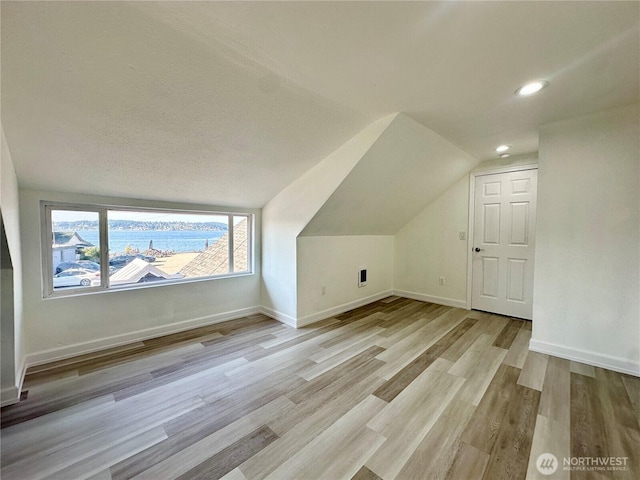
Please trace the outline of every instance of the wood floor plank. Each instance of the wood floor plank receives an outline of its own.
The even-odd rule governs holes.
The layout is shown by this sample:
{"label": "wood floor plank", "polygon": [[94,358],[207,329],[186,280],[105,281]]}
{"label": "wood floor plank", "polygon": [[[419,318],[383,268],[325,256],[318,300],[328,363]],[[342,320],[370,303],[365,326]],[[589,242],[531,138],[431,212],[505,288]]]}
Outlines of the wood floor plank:
{"label": "wood floor plank", "polygon": [[289,399],[295,403],[300,403],[306,399],[313,396],[322,389],[334,383],[339,379],[343,377],[349,372],[363,365],[370,360],[374,359],[379,354],[385,350],[377,346],[372,346],[367,349],[312,380],[307,382],[291,391],[287,395]]}
{"label": "wood floor plank", "polygon": [[524,329],[520,329],[509,350],[503,362],[507,365],[522,369],[524,365],[528,352],[528,347],[532,332]]}
{"label": "wood floor plank", "polygon": [[[376,327],[372,327],[358,334],[353,335],[350,341],[346,342],[340,342],[328,348],[323,347],[321,350],[316,353],[309,356],[310,359],[318,363],[323,363],[327,360],[341,353],[348,352],[359,343],[369,341],[369,346],[374,345],[379,345],[379,334],[384,330],[377,326]],[[371,339],[375,337],[376,341],[372,343]]]}
{"label": "wood floor plank", "polygon": [[220,358],[211,363],[203,362],[198,364],[192,368],[181,368],[171,372],[166,372],[161,375],[153,376],[137,383],[132,384],[113,393],[116,401],[121,401],[151,391],[160,390],[179,381],[184,378],[196,378],[204,376],[211,377],[215,377],[218,384],[225,382],[224,373],[230,368],[234,368],[248,363],[244,358],[234,358],[227,362],[225,358]]}
{"label": "wood floor plank", "polygon": [[99,359],[138,349],[144,347],[144,342],[136,342],[125,345],[114,347],[96,352],[77,356],[40,365],[30,367],[25,377],[27,384],[32,377],[38,377],[42,373],[45,378],[51,378],[67,370],[78,370],[85,361],[95,361]]}
{"label": "wood floor plank", "polygon": [[498,478],[524,478],[526,475],[539,404],[540,392],[520,385],[516,385],[510,403],[505,420],[501,425],[492,449],[491,449],[489,461],[485,470],[483,478],[490,480]]}
{"label": "wood floor plank", "polygon": [[86,478],[86,480],[112,480],[112,479],[109,468],[99,472]]}
{"label": "wood floor plank", "polygon": [[503,349],[492,346],[494,338],[491,335],[481,334],[476,339],[466,350],[462,356],[455,362],[450,373],[463,378],[467,378],[471,377],[476,368],[477,361],[482,357],[483,353],[492,350],[495,352],[507,352]]}
{"label": "wood floor plank", "polygon": [[225,475],[223,476],[221,480],[247,480],[247,479],[238,467],[237,467]]}
{"label": "wood floor plank", "polygon": [[153,377],[149,374],[136,375],[136,376],[98,386],[90,390],[79,393],[72,393],[52,401],[41,401],[33,396],[25,401],[5,408],[0,419],[1,423],[1,428],[5,428],[32,419],[74,406],[102,396],[114,393],[148,380]]}
{"label": "wood floor plank", "polygon": [[388,364],[380,370],[379,376],[388,380],[390,379],[423,352],[437,342],[466,318],[466,313],[463,311],[452,310],[429,322],[421,328],[403,338],[377,357]]}
{"label": "wood floor plank", "polygon": [[454,459],[450,468],[445,477],[446,480],[478,480],[483,478],[490,456],[489,454],[464,442],[458,441],[457,447],[454,452]]}
{"label": "wood floor plank", "polygon": [[571,418],[571,455],[577,457],[606,457],[610,456],[609,448],[604,437],[605,427],[605,421],[600,400],[597,395],[597,379],[575,373],[571,373],[571,401],[570,406]]}
{"label": "wood floor plank", "polygon": [[639,426],[640,424],[640,378],[636,377],[632,377],[629,375],[622,375],[621,377],[629,398],[633,407]]}
{"label": "wood floor plank", "polygon": [[499,429],[505,422],[510,403],[513,396],[520,370],[502,363],[498,369],[478,406],[475,411],[473,416],[461,437],[462,441],[489,454],[498,437]]}
{"label": "wood floor plank", "polygon": [[454,343],[475,324],[477,320],[473,319],[465,319],[416,358],[385,383],[385,384],[373,393],[386,402],[390,402],[438,358]]}
{"label": "wood floor plank", "polygon": [[390,296],[386,298],[381,300],[382,303],[387,304],[395,301],[400,299],[402,297],[396,296]]}
{"label": "wood floor plank", "polygon": [[578,362],[570,361],[570,371],[573,373],[579,374],[587,376],[594,378],[596,377],[595,369],[593,366]]}
{"label": "wood floor plank", "polygon": [[[327,397],[320,399],[312,398],[298,405],[292,413],[285,415],[280,419],[267,424],[277,433],[282,432],[279,439],[248,460],[239,467],[248,480],[261,480],[298,452],[303,446],[307,444],[331,425],[370,395],[382,382],[369,369],[360,375],[361,380],[355,383],[351,379],[331,393],[331,397]],[[373,358],[369,363],[375,370],[382,362]],[[326,398],[333,398],[333,402],[328,402]],[[368,365],[364,365],[359,368],[364,370]]]}
{"label": "wood floor plank", "polygon": [[[112,468],[113,478],[127,478],[135,475],[145,470],[206,437],[231,424],[242,417],[249,415],[280,397],[280,392],[276,386],[256,396],[248,396],[244,397],[236,392],[231,392],[232,397],[223,397],[220,402],[204,405],[174,419],[168,419],[164,425],[165,430],[169,436],[168,439],[125,460]],[[288,408],[282,412],[288,412]],[[292,380],[296,381],[295,375]]]}
{"label": "wood floor plank", "polygon": [[623,456],[628,460],[627,470],[560,471],[553,478],[640,479],[640,378],[528,351],[532,323],[489,313],[464,310],[400,297],[375,302],[297,330],[258,314],[30,369],[21,403],[2,409],[0,472],[3,478],[92,478],[96,480],[198,478],[223,478],[227,480],[262,480],[266,478],[391,480],[396,479],[503,479],[542,478],[534,463],[541,453],[551,452],[559,459],[575,456]]}
{"label": "wood floor plank", "polygon": [[243,438],[211,457],[192,469],[177,477],[178,480],[217,480],[274,441],[279,437],[266,426],[261,426]]}
{"label": "wood floor plank", "polygon": [[549,357],[542,390],[541,395],[539,413],[547,418],[562,422],[566,421],[567,429],[569,426],[571,390],[570,371],[570,365],[569,361],[555,357]]}
{"label": "wood floor plank", "polygon": [[285,478],[349,478],[355,475],[364,461],[385,441],[385,437],[365,427],[367,423],[386,403],[373,396],[369,396],[344,415],[271,473],[267,478],[273,480]]}
{"label": "wood floor plank", "polygon": [[496,339],[493,344],[494,346],[508,350],[511,346],[518,333],[522,326],[523,321],[519,320],[511,319],[506,326],[505,326]]}
{"label": "wood floor plank", "polygon": [[371,470],[383,478],[392,478],[396,476],[444,411],[447,405],[456,394],[465,380],[446,373],[427,369],[406,388],[390,403],[379,412],[368,424],[369,428],[382,434],[387,440],[365,464]]}
{"label": "wood floor plank", "polygon": [[555,456],[560,464],[553,477],[562,480],[570,480],[570,472],[563,469],[562,463],[564,459],[571,457],[570,448],[570,428],[568,428],[568,422],[562,422],[538,415],[536,421],[528,463],[526,478],[533,480],[543,480],[550,477],[545,473],[541,473],[537,466],[537,460],[539,456],[545,453],[550,453]]}
{"label": "wood floor plank", "polygon": [[417,304],[413,303],[406,306],[398,310],[392,315],[390,320],[380,324],[386,330],[380,335],[387,338],[390,344],[412,332],[429,322],[451,310],[451,307],[440,306],[433,304]]}
{"label": "wood floor plank", "polygon": [[[71,458],[78,460],[90,457],[95,450],[115,445],[127,438],[161,425],[165,422],[196,409],[204,404],[200,398],[184,394],[179,389],[152,402],[147,398],[134,398],[127,401],[110,403],[93,410],[81,413],[69,421],[58,422],[46,425],[46,429],[38,429],[39,438],[35,439],[32,435],[20,435],[8,449],[3,443],[3,459],[11,464],[10,470],[18,469],[27,472],[41,461],[54,465],[62,465]],[[30,439],[36,440],[30,444],[26,443]]]}
{"label": "wood floor plank", "polygon": [[612,478],[635,479],[640,468],[638,462],[637,447],[640,443],[640,437],[636,430],[631,430],[626,427],[619,425],[615,418],[617,410],[612,406],[616,400],[609,398],[608,385],[601,385],[600,379],[571,372],[571,457],[595,457],[599,458],[616,457],[627,457],[628,470],[620,471],[598,471],[594,469],[586,471],[571,471],[571,478]]}
{"label": "wood floor plank", "polygon": [[374,332],[373,334],[361,340],[357,340],[350,346],[348,346],[336,352],[332,352],[327,355],[321,354],[312,356],[314,363],[300,373],[301,377],[308,381],[310,381],[367,350],[372,347],[378,346],[378,335]]}
{"label": "wood floor plank", "polygon": [[352,480],[382,480],[381,477],[380,477],[370,470],[365,466],[362,466],[358,471],[351,479]]}
{"label": "wood floor plank", "polygon": [[[177,450],[170,456],[166,456],[162,459],[158,458],[155,462],[149,462],[142,466],[137,462],[122,463],[113,469],[115,478],[132,478],[154,480],[160,478],[175,478],[195,468],[223,450],[249,436],[256,430],[281,412],[291,411],[294,406],[286,397],[279,397],[271,402],[259,408],[182,449]],[[183,437],[179,433],[173,436]]]}
{"label": "wood floor plank", "polygon": [[[399,322],[387,328],[382,332],[378,334],[381,338],[379,345],[385,348],[395,346],[398,342],[403,340],[411,334],[422,328],[437,317],[432,318],[420,310],[412,315],[402,317]],[[443,310],[448,312],[448,309]]]}
{"label": "wood floor plank", "polygon": [[[0,464],[4,467],[28,458],[32,454],[34,449],[37,451],[49,449],[51,445],[56,445],[61,442],[65,442],[69,437],[75,437],[84,425],[91,422],[92,418],[106,414],[111,411],[116,402],[112,396],[106,396],[66,409],[0,430],[2,446],[0,450],[1,460]],[[65,426],[64,430],[59,427],[63,424]],[[64,432],[68,432],[66,438]]]}
{"label": "wood floor plank", "polygon": [[548,355],[530,351],[527,355],[522,371],[518,380],[518,384],[524,386],[540,391],[542,391],[545,378],[548,359]]}
{"label": "wood floor plank", "polygon": [[119,381],[142,374],[147,374],[159,368],[179,362],[181,354],[202,350],[204,348],[201,344],[196,342],[171,349],[164,349],[160,351],[150,351],[136,360],[123,362],[116,365],[111,365],[104,368],[98,368],[91,372],[80,375],[60,377],[54,374],[48,382],[38,382],[29,386],[32,397],[47,399],[66,396],[71,391],[78,393],[88,391],[99,387],[112,381]]}
{"label": "wood floor plank", "polygon": [[[626,457],[627,468],[632,471],[640,472],[640,428],[636,421],[634,410],[623,383],[620,374],[600,368],[595,368],[598,389],[597,394],[600,401],[605,422],[605,437],[610,452],[617,457]],[[612,476],[620,478],[628,478],[629,471],[614,471]]]}
{"label": "wood floor plank", "polygon": [[462,432],[466,427],[475,409],[472,405],[455,397],[449,404],[427,435],[407,461],[398,475],[398,478],[409,480],[422,480],[425,476],[425,472],[429,472],[429,479],[436,480],[445,478],[454,461],[458,441]]}
{"label": "wood floor plank", "polygon": [[[96,474],[103,472],[103,477],[111,478],[108,468],[111,465],[129,456],[158,443],[167,438],[166,434],[162,428],[157,427],[140,434],[124,440],[117,444],[97,452],[91,456],[47,476],[46,478],[52,480],[65,480],[74,479]],[[31,477],[35,480],[37,477]]]}
{"label": "wood floor plank", "polygon": [[[451,374],[467,379],[456,397],[461,401],[477,406],[480,402],[507,353],[504,349],[490,345],[485,345],[477,350],[472,350],[473,346],[447,371]],[[482,345],[483,334],[478,340],[478,344]]]}
{"label": "wood floor plank", "polygon": [[338,378],[332,383],[319,390],[314,390],[314,394],[297,403],[297,408],[292,412],[269,423],[270,428],[281,436],[322,409],[323,410],[329,405],[336,407],[335,403],[341,398],[346,403],[336,410],[344,413],[345,406],[355,399],[361,400],[362,395],[366,396],[374,391],[384,380],[377,378],[377,371],[385,363],[373,358]]}
{"label": "wood floor plank", "polygon": [[[509,323],[510,319],[506,317],[498,315],[490,314],[486,320],[478,323],[483,327],[483,333],[493,336],[495,339],[502,332],[505,326]],[[482,318],[487,318],[483,316]],[[471,314],[468,316],[472,316]]]}
{"label": "wood floor plank", "polygon": [[[484,333],[484,327],[479,320],[474,318],[476,320],[476,324],[467,331],[442,354],[441,357],[455,363],[468,349],[477,339],[480,335]],[[466,318],[472,318],[471,316]]]}

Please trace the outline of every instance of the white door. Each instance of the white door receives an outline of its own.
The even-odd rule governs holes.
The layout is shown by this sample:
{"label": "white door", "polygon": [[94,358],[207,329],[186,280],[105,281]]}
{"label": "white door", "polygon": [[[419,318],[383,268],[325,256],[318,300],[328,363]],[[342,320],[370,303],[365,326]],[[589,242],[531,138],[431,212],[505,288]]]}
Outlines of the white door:
{"label": "white door", "polygon": [[477,176],[475,182],[472,258],[472,308],[525,319],[532,320],[533,268],[536,208],[537,169]]}

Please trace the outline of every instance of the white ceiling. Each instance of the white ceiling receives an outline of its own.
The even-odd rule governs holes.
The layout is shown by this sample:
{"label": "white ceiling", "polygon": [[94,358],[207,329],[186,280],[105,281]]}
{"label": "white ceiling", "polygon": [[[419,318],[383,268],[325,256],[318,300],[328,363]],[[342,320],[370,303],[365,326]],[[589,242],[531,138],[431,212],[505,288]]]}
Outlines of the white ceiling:
{"label": "white ceiling", "polygon": [[[21,187],[259,208],[284,187],[374,120],[394,112],[403,112],[479,160],[495,158],[494,147],[501,142],[513,145],[514,154],[537,151],[537,128],[541,124],[640,101],[640,2],[341,2],[86,2],[1,2],[2,121]],[[536,97],[516,98],[512,93],[522,83],[535,77],[549,80],[551,85]]]}
{"label": "white ceiling", "polygon": [[398,114],[371,146],[308,223],[302,232],[302,236],[366,235],[392,235],[396,233],[429,204],[476,165],[477,161],[444,139],[404,114]]}

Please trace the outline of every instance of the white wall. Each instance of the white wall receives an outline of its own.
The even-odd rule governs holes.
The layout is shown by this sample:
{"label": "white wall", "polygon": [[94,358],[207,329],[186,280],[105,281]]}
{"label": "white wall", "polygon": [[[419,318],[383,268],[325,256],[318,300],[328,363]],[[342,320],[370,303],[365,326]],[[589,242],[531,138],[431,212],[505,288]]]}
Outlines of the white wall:
{"label": "white wall", "polygon": [[[370,236],[341,236],[299,237],[297,243],[298,251],[297,256],[298,326],[302,326],[389,295],[392,289],[393,269],[393,252],[394,236],[372,235]],[[363,266],[367,268],[368,277],[366,286],[358,288],[358,270]],[[321,294],[325,286],[325,295]]]}
{"label": "white wall", "polygon": [[436,133],[401,112],[396,117],[304,228],[302,236],[370,235],[393,235],[463,175],[479,162]]}
{"label": "white wall", "polygon": [[534,294],[534,317],[531,349],[640,375],[640,110],[636,105],[577,118],[544,126],[540,131],[538,205]]}
{"label": "white wall", "polygon": [[[260,303],[260,236],[256,236],[255,275],[136,289],[42,300],[42,267],[40,241],[40,200],[149,207],[217,210],[212,206],[178,204],[25,190],[20,190],[21,224],[23,235],[24,299],[26,349],[29,363],[37,362],[125,342],[240,316],[258,311]],[[255,213],[256,231],[260,231],[260,210],[241,210],[246,213]]]}
{"label": "white wall", "polygon": [[[23,333],[23,320],[22,259],[22,253],[20,223],[20,210],[19,193],[17,179],[9,148],[4,132],[0,124],[1,135],[0,168],[0,207],[7,237],[7,241],[13,267],[13,283],[14,287],[13,308],[13,325],[9,332],[12,330],[13,340],[13,353],[14,361],[6,365],[2,361],[2,397],[1,401],[3,404],[17,401],[24,364]],[[7,345],[7,339],[3,339],[2,344]]]}
{"label": "white wall", "polygon": [[[467,257],[469,249],[467,240],[459,240],[459,232],[465,232],[468,239],[469,195],[469,175],[464,175],[396,233],[394,252],[394,289],[399,294],[412,298],[466,308],[467,299]],[[500,159],[488,160],[477,165],[472,171],[476,172],[489,171],[496,169],[537,163],[537,155],[529,154]],[[445,285],[439,285],[440,276],[445,277]]]}
{"label": "white wall", "polygon": [[[468,206],[469,184],[468,176],[465,175],[426,208],[397,233],[395,238],[394,281],[394,288],[399,294],[413,298],[464,307],[466,299],[467,240],[459,240],[458,232],[466,232],[468,227]],[[439,285],[439,276],[445,276],[445,286]]]}
{"label": "white wall", "polygon": [[288,324],[295,325],[297,314],[296,261],[296,238],[311,219],[395,117],[391,115],[373,123],[276,195],[263,209],[262,215],[263,223],[262,237],[263,245],[263,263],[262,304],[269,314]]}

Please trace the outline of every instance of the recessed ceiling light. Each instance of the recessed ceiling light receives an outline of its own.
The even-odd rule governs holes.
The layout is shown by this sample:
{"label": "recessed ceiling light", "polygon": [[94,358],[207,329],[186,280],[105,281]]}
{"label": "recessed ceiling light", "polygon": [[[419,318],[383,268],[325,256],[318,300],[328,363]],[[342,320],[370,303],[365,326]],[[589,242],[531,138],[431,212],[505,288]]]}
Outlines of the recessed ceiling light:
{"label": "recessed ceiling light", "polygon": [[499,157],[501,158],[505,158],[510,157],[510,154],[508,153],[502,153],[504,154],[500,154]]}
{"label": "recessed ceiling light", "polygon": [[500,153],[505,152],[511,148],[509,145],[501,145],[495,148],[495,150],[496,152]]}
{"label": "recessed ceiling light", "polygon": [[526,96],[534,94],[538,92],[547,86],[549,82],[542,80],[536,80],[538,81],[533,81],[526,84],[522,86],[515,91],[515,94],[521,96]]}

